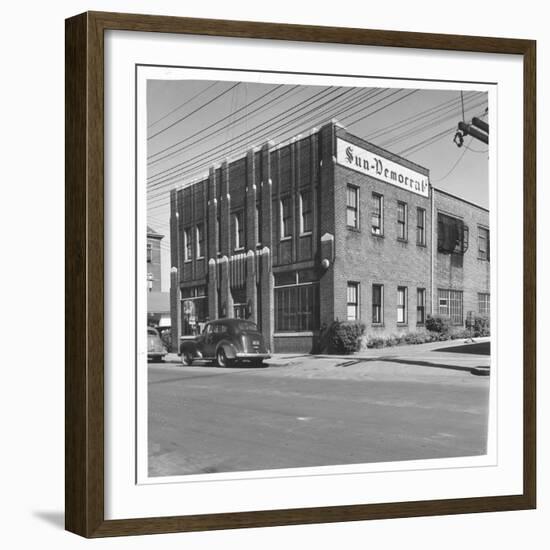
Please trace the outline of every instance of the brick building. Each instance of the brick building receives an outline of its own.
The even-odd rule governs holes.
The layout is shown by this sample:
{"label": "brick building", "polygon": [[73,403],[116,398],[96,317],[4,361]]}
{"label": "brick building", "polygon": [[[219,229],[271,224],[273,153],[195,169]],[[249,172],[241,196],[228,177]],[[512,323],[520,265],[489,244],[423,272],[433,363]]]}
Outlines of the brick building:
{"label": "brick building", "polygon": [[207,177],[171,191],[171,291],[172,341],[177,343],[180,335],[196,332],[206,320],[228,316],[245,317],[257,322],[273,351],[309,351],[323,326],[337,319],[359,319],[366,324],[368,333],[382,335],[413,331],[422,326],[430,312],[449,316],[454,325],[463,325],[468,311],[489,313],[489,211],[431,186],[427,169],[354,136],[334,121],[279,146],[269,142],[235,160],[211,168]]}

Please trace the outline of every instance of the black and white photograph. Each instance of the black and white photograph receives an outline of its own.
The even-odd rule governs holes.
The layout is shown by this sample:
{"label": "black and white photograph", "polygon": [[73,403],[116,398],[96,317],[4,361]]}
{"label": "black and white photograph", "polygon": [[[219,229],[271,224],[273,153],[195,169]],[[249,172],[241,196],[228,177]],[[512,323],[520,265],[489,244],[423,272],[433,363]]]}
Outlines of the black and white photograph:
{"label": "black and white photograph", "polygon": [[146,279],[136,285],[147,305],[147,320],[139,316],[137,331],[147,332],[147,470],[149,478],[337,466],[423,461],[487,456],[489,435],[491,347],[491,244],[489,165],[489,93],[487,85],[361,79],[360,85],[307,85],[281,74],[276,84],[260,76],[256,79],[148,78],[146,89],[146,159],[135,159],[146,164],[146,242],[137,243],[146,254]]}

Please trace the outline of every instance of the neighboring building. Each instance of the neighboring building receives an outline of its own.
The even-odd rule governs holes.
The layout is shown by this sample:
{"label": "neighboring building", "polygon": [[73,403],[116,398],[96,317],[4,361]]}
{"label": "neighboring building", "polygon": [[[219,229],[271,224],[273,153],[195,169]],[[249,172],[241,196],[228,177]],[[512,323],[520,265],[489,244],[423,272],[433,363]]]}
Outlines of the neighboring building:
{"label": "neighboring building", "polygon": [[170,305],[170,292],[161,292],[153,291],[147,293],[147,309],[148,313],[147,318],[147,322],[148,326],[152,326],[161,329],[165,329],[169,328],[171,324]]}
{"label": "neighboring building", "polygon": [[257,322],[273,351],[310,351],[321,328],[336,319],[361,319],[370,334],[384,335],[417,330],[431,312],[446,315],[457,325],[463,325],[468,311],[489,313],[489,211],[430,186],[429,170],[350,134],[334,121],[277,147],[271,141],[239,158],[211,168],[208,177],[171,191],[171,304],[172,342],[199,329],[206,320],[221,317],[245,317]]}
{"label": "neighboring building", "polygon": [[170,292],[161,292],[161,278],[162,274],[161,265],[161,242],[164,237],[149,226],[147,226],[147,286],[148,290],[147,297],[147,325],[155,327],[161,331],[170,329],[171,320],[170,307]]}
{"label": "neighboring building", "polygon": [[164,237],[149,226],[147,226],[147,284],[148,292],[161,292],[161,242]]}

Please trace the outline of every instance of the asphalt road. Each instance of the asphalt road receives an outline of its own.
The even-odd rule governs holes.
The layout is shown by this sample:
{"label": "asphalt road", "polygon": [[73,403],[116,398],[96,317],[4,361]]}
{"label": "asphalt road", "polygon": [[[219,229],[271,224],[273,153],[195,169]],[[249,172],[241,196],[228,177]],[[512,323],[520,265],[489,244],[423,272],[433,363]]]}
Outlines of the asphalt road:
{"label": "asphalt road", "polygon": [[210,366],[184,367],[178,364],[149,364],[149,471],[151,476],[254,470],[478,455],[485,454],[488,410],[489,377],[474,376],[469,371],[470,366],[483,363],[480,356],[462,350],[451,359],[449,352],[420,351],[415,355],[377,357],[357,360],[296,358],[287,363],[262,369],[238,368],[221,369]]}

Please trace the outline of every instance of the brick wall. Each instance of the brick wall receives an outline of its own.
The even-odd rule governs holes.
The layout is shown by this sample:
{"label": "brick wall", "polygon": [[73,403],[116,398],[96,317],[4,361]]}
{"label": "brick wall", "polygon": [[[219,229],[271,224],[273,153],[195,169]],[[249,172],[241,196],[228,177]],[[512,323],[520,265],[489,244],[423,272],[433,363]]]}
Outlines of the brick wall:
{"label": "brick wall", "polygon": [[[489,212],[485,209],[442,191],[434,188],[434,207],[436,224],[438,212],[462,219],[469,230],[469,244],[468,249],[462,257],[454,255],[437,252],[437,241],[435,245],[435,273],[434,284],[436,296],[439,288],[463,291],[463,309],[465,318],[468,311],[478,312],[478,293],[490,293],[490,261],[478,258],[478,227],[489,228]],[[434,313],[438,313],[437,296],[434,305]]]}
{"label": "brick wall", "polygon": [[[334,318],[347,319],[347,281],[359,282],[360,297],[359,302],[360,318],[366,324],[368,334],[387,335],[416,330],[417,287],[426,289],[426,305],[429,312],[431,269],[430,255],[431,239],[430,199],[340,165],[334,162],[335,243],[334,282]],[[359,229],[348,228],[346,222],[346,191],[348,183],[359,188]],[[392,160],[397,161],[425,174],[428,170],[410,164],[396,156],[371,146],[349,134],[343,129],[337,128],[337,136]],[[371,228],[373,207],[372,192],[383,195],[383,235],[374,235]],[[379,325],[372,324],[372,284],[383,284],[383,323]],[[397,286],[407,287],[407,324],[397,324]],[[404,241],[398,240],[397,213],[398,200],[406,203],[407,237]],[[425,209],[425,245],[418,246],[416,232],[418,207]]]}
{"label": "brick wall", "polygon": [[[171,277],[178,292],[172,291],[173,308],[181,286],[208,285],[209,295],[220,290],[220,300],[230,301],[228,282],[223,280],[225,258],[235,254],[235,213],[241,213],[244,239],[243,253],[261,254],[261,269],[255,273],[257,288],[253,288],[254,276],[247,274],[247,298],[253,298],[253,316],[261,326],[265,339],[279,350],[288,347],[295,351],[309,351],[314,335],[274,338],[273,273],[315,267],[319,276],[321,324],[347,318],[347,282],[351,281],[360,283],[359,312],[370,333],[385,335],[417,330],[417,288],[425,289],[425,314],[432,310],[432,288],[456,288],[464,291],[464,312],[477,308],[477,292],[489,292],[489,262],[477,259],[477,225],[488,226],[488,212],[457,198],[431,189],[427,197],[337,164],[335,156],[337,136],[427,176],[427,169],[357,138],[332,121],[319,129],[278,146],[268,142],[237,159],[211,168],[208,177],[171,193],[171,222],[172,264],[178,268],[177,276]],[[432,253],[432,223],[436,224],[438,209],[463,218],[470,228],[470,247],[460,268],[447,256]],[[204,223],[205,258],[199,261],[194,255],[190,262],[183,262],[183,229]],[[348,182],[359,189],[359,229],[348,229],[346,222],[346,190]],[[300,235],[300,192],[311,191],[313,224],[311,234]],[[384,288],[384,321],[380,326],[372,323],[372,283],[382,284]],[[373,191],[383,196],[383,236],[374,235],[371,229]],[[407,323],[397,324],[397,286],[407,287]],[[281,200],[289,197],[291,237],[281,240]],[[407,239],[398,240],[397,209],[398,200],[407,204]],[[425,210],[425,244],[417,244],[417,207]],[[218,307],[212,306],[210,316],[217,316]],[[432,196],[436,215],[432,221]],[[250,259],[248,270],[257,264]],[[194,253],[196,233],[192,230]],[[225,314],[232,316],[231,307]]]}

